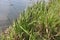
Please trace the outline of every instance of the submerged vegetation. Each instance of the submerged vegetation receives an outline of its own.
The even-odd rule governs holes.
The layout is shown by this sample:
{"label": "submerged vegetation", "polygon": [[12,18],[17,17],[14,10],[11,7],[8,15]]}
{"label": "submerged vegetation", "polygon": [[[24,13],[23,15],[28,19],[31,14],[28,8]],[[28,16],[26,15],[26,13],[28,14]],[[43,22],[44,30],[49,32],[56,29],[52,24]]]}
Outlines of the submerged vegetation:
{"label": "submerged vegetation", "polygon": [[14,21],[12,26],[10,27],[3,33],[2,34],[0,38],[0,40],[60,40],[60,0],[51,0],[50,3],[49,2],[47,6],[44,1],[40,2],[39,2],[35,4],[31,7],[28,7],[27,10],[26,10],[21,13],[19,18],[15,21]]}

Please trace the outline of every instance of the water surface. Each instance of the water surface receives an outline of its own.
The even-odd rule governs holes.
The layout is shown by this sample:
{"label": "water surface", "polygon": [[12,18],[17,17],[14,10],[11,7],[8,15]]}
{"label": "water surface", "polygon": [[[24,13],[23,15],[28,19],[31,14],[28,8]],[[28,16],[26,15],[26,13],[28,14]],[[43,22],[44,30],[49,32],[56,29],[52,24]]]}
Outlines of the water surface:
{"label": "water surface", "polygon": [[31,1],[33,0],[0,0],[0,31],[4,30],[10,25],[13,20],[17,18],[20,12],[24,10],[27,6],[31,6],[33,3],[37,2],[37,0]]}

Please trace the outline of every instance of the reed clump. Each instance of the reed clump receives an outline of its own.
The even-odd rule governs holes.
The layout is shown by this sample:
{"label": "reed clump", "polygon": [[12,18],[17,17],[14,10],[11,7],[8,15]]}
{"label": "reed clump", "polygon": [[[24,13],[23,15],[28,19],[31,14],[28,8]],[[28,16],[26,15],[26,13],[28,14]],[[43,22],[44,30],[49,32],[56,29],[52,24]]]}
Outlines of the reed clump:
{"label": "reed clump", "polygon": [[[43,2],[39,2],[35,4],[31,7],[28,7],[27,10],[26,10],[22,12],[17,20],[13,22],[13,25],[11,29],[10,27],[10,32],[8,31],[9,32],[8,35],[4,36],[6,35],[4,33],[1,37],[1,40],[60,40],[60,0],[51,0],[50,3],[49,2],[47,6],[43,0]],[[8,30],[9,30],[9,29],[8,28]],[[7,36],[8,36],[8,37],[7,38]]]}

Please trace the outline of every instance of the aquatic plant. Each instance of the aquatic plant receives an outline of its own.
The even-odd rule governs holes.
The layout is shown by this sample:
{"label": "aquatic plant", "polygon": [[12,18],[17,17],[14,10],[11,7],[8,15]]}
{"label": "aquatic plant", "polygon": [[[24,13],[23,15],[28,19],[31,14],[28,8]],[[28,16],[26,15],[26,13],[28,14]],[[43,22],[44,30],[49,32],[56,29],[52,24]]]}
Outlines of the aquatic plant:
{"label": "aquatic plant", "polygon": [[[46,2],[38,2],[31,7],[28,7],[27,10],[26,10],[21,13],[19,18],[16,18],[18,19],[14,21],[13,24],[12,28],[10,29],[13,29],[9,31],[11,32],[7,31],[10,32],[7,34],[10,34],[5,36],[5,34],[2,35],[1,40],[60,40],[60,0],[51,0],[50,3],[49,2],[47,6],[45,3]],[[6,37],[9,36],[9,39]],[[8,30],[9,30],[9,29],[8,28]]]}

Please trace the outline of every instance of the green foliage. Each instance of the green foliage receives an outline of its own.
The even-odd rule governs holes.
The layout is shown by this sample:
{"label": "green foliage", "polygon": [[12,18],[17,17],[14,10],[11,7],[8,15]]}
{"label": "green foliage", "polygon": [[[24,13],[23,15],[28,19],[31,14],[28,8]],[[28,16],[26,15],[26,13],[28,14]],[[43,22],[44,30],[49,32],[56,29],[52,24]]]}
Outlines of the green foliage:
{"label": "green foliage", "polygon": [[[45,2],[39,2],[35,4],[32,7],[29,7],[27,8],[28,9],[22,12],[20,15],[20,17],[14,23],[12,27],[14,28],[15,33],[16,37],[15,40],[60,40],[60,0],[51,0],[50,3],[48,3],[48,5],[45,4]],[[11,31],[9,36],[12,38],[13,38],[13,33],[11,34]],[[6,38],[5,38],[2,36],[2,38],[4,38],[4,40],[5,40]],[[10,40],[13,40],[13,39],[10,39]],[[12,36],[11,36],[12,35]]]}

